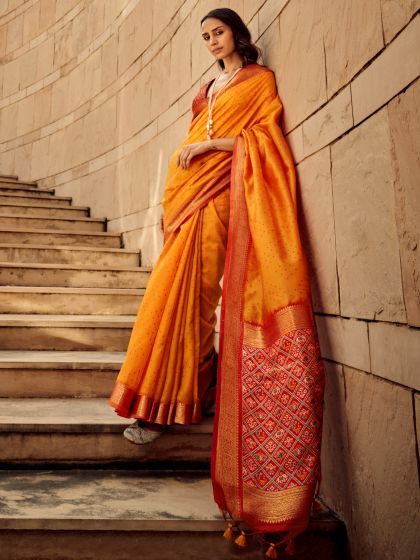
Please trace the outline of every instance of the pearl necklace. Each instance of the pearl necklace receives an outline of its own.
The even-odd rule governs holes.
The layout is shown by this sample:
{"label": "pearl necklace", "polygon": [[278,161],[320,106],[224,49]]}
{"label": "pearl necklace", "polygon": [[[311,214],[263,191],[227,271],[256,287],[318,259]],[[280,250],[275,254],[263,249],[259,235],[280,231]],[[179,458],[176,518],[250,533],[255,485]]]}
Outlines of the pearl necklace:
{"label": "pearl necklace", "polygon": [[214,81],[210,88],[211,92],[209,92],[208,101],[208,120],[206,125],[207,135],[207,140],[210,140],[214,134],[213,125],[213,121],[212,114],[215,101],[218,95],[227,85],[240,70],[241,70],[242,66],[239,66],[233,73],[231,77],[226,81],[226,83],[221,86],[214,95],[214,98],[212,99],[215,86],[218,79],[224,72],[221,72],[217,78]]}

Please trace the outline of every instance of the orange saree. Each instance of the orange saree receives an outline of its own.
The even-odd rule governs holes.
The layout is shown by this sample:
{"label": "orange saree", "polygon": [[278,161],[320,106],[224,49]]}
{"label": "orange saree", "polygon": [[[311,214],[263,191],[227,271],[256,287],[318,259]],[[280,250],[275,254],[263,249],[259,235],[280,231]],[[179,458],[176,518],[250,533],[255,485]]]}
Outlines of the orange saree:
{"label": "orange saree", "polygon": [[212,475],[215,501],[235,519],[244,520],[254,531],[269,532],[286,531],[280,543],[286,543],[307,527],[316,486],[320,481],[320,453],[325,375],[313,315],[308,269],[299,234],[296,211],[296,181],[292,155],[279,125],[282,108],[273,73],[266,69],[237,87],[237,110],[240,116],[243,105],[248,111],[234,145],[230,194],[230,217],[223,287],[216,412],[212,454]]}
{"label": "orange saree", "polygon": [[224,270],[215,420],[212,451],[212,478],[215,500],[220,508],[256,531],[269,532],[286,531],[283,543],[307,527],[313,497],[320,480],[320,454],[324,383],[324,374],[313,315],[307,265],[298,230],[296,210],[296,180],[292,155],[279,125],[282,108],[273,71],[256,63],[243,67],[218,97],[213,112],[215,137],[235,137],[233,152],[210,151],[193,158],[188,169],[177,167],[176,158],[183,145],[205,140],[207,116],[206,92],[210,82],[204,85],[193,102],[193,116],[187,137],[170,159],[163,201],[165,230],[163,250],[153,270],[110,401],[118,414],[164,424],[200,422],[202,397],[210,383],[215,364],[213,345],[215,318],[214,310],[220,295],[219,280]]}

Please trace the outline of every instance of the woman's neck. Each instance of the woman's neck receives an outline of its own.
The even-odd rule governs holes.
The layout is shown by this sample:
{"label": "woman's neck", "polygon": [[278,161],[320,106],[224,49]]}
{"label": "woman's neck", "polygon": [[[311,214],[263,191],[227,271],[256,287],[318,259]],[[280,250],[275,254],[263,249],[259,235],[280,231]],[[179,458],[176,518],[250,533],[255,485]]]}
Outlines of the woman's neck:
{"label": "woman's neck", "polygon": [[241,66],[243,62],[243,61],[240,55],[236,52],[234,52],[234,53],[224,58],[223,57],[224,69],[224,73],[228,73]]}

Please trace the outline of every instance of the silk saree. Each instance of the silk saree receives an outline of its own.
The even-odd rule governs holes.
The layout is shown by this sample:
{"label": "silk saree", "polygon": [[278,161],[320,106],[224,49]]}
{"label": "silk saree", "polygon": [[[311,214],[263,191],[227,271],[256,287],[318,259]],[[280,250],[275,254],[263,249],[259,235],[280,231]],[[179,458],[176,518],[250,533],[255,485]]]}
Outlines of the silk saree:
{"label": "silk saree", "polygon": [[296,204],[296,178],[292,155],[279,124],[282,108],[273,71],[259,64],[250,64],[242,68],[217,99],[213,111],[215,137],[235,137],[233,152],[211,150],[192,159],[188,170],[177,167],[176,158],[183,145],[206,140],[207,104],[206,93],[211,82],[205,83],[192,103],[192,119],[187,137],[170,159],[163,200],[164,218],[164,247],[151,276],[130,340],[125,360],[109,402],[120,415],[162,423],[187,423],[202,421],[201,400],[215,370],[215,354],[212,350],[215,319],[214,310],[220,295],[219,278],[223,275],[216,404],[211,463],[214,498],[221,510],[259,532],[287,532],[281,542],[286,542],[307,527],[315,490],[321,479],[320,457],[324,386],[324,373],[313,314],[308,269],[299,234]]}

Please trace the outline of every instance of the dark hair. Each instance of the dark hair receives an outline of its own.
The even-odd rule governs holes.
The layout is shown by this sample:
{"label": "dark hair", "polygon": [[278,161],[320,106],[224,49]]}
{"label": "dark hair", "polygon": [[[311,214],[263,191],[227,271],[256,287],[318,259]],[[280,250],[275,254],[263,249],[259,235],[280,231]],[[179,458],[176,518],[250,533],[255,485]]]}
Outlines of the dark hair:
{"label": "dark hair", "polygon": [[[210,11],[200,20],[200,26],[206,18],[216,18],[222,21],[231,28],[233,35],[236,49],[243,61],[244,66],[250,63],[256,63],[261,54],[261,49],[252,43],[250,32],[241,18],[234,10],[227,8],[218,8]],[[224,70],[224,64],[223,60],[217,60],[219,66]]]}

